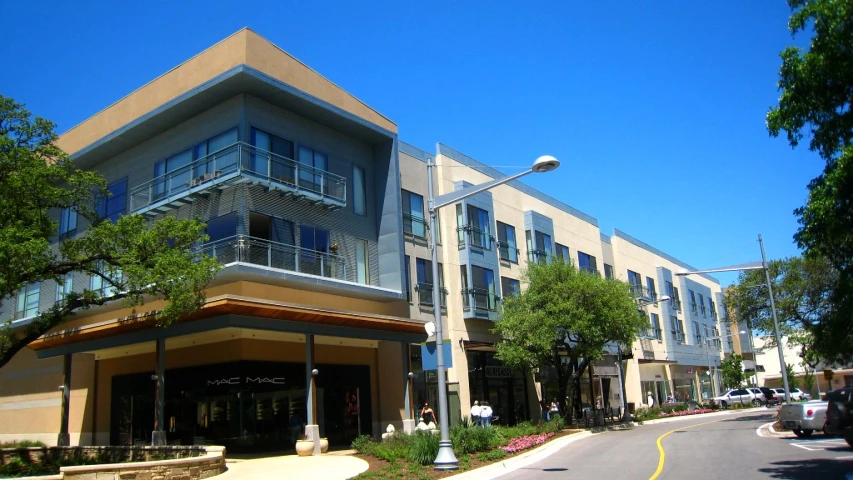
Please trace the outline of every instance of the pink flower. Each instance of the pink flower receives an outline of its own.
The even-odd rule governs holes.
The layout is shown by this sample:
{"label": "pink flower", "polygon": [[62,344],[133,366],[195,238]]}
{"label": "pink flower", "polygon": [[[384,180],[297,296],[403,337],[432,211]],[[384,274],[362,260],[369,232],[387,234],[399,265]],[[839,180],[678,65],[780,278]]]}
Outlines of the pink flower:
{"label": "pink flower", "polygon": [[508,445],[501,448],[508,453],[513,453],[527,449],[544,443],[548,439],[554,436],[554,433],[549,433],[545,434],[540,434],[518,437],[511,439]]}

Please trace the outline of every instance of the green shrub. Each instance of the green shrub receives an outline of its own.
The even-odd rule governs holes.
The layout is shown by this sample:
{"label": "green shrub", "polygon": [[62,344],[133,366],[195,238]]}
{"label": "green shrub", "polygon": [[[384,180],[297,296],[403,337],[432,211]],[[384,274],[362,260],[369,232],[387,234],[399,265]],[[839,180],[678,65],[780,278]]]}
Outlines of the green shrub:
{"label": "green shrub", "polygon": [[451,428],[450,436],[455,450],[458,454],[467,454],[490,450],[500,445],[503,440],[497,429],[493,427],[479,428],[466,428],[458,426]]}
{"label": "green shrub", "polygon": [[351,448],[360,454],[367,455],[373,455],[376,447],[378,443],[372,440],[370,436],[366,435],[361,435],[352,441]]}
{"label": "green shrub", "polygon": [[541,433],[557,433],[563,430],[566,426],[565,421],[560,415],[554,415],[552,419],[544,424],[541,429]]}
{"label": "green shrub", "polygon": [[46,447],[46,444],[40,441],[26,440],[17,441],[19,440],[14,440],[9,442],[0,442],[0,448],[25,448],[42,447]]}
{"label": "green shrub", "polygon": [[374,449],[373,456],[391,462],[401,459],[406,459],[412,444],[412,437],[399,430],[391,436],[377,443]]}
{"label": "green shrub", "polygon": [[407,458],[411,461],[423,465],[428,465],[432,464],[437,456],[439,448],[439,435],[428,432],[417,431],[411,438],[411,446]]}
{"label": "green shrub", "polygon": [[511,427],[498,427],[498,433],[503,439],[502,445],[506,443],[509,439],[541,433],[539,427],[533,425],[529,422],[523,422]]}
{"label": "green shrub", "polygon": [[676,412],[687,411],[688,409],[688,405],[682,404],[681,405],[677,405],[674,407],[674,411]]}
{"label": "green shrub", "polygon": [[489,462],[499,460],[505,457],[507,453],[502,449],[497,449],[482,453],[477,456],[478,459],[482,461]]}

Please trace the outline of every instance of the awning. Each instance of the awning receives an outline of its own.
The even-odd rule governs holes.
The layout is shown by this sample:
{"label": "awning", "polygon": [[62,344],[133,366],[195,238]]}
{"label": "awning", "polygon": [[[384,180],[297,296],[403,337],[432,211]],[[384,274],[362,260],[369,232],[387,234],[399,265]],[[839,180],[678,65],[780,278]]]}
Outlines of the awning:
{"label": "awning", "polygon": [[679,362],[675,361],[666,360],[654,359],[638,359],[638,363],[642,365],[643,364],[676,364]]}

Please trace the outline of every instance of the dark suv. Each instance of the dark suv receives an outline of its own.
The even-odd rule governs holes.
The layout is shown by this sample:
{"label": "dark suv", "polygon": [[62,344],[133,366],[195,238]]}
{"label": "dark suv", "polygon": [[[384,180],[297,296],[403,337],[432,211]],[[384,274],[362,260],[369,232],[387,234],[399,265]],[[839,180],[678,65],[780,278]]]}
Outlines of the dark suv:
{"label": "dark suv", "polygon": [[840,389],[831,391],[826,394],[826,399],[828,403],[826,418],[825,433],[832,435],[842,435],[849,446],[853,446],[853,387],[847,387]]}
{"label": "dark suv", "polygon": [[782,399],[770,388],[766,387],[760,387],[759,390],[763,393],[765,398],[764,405],[766,406],[779,405],[782,403]]}

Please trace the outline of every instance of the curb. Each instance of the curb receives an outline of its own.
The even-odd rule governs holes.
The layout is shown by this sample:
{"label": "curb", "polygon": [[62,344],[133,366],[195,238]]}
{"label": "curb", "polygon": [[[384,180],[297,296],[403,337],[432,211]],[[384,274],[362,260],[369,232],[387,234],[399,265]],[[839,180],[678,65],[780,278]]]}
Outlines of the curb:
{"label": "curb", "polygon": [[665,423],[694,418],[730,415],[736,413],[746,413],[769,412],[771,411],[763,407],[757,407],[755,408],[734,410],[730,410],[694,415],[689,415],[645,421],[639,422],[635,421],[634,423],[639,426],[660,424]]}
{"label": "curb", "polygon": [[492,479],[507,474],[548,457],[569,444],[585,439],[595,434],[589,431],[572,434],[552,441],[515,457],[473,470],[448,477],[453,479],[466,480]]}

